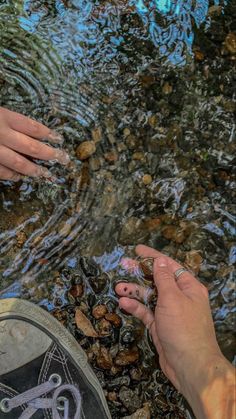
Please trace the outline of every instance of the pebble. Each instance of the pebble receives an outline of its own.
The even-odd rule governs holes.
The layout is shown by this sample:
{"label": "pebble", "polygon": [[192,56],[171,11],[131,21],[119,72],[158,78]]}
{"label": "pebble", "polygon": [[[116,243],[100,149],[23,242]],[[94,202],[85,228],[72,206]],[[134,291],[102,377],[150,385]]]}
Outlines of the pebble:
{"label": "pebble", "polygon": [[120,233],[119,242],[124,245],[133,244],[144,242],[147,238],[149,234],[149,233],[145,227],[145,223],[141,220],[135,217],[131,217],[126,220],[124,225],[123,225]]}
{"label": "pebble", "polygon": [[83,290],[83,285],[81,284],[76,284],[74,285],[73,285],[69,291],[69,292],[74,298],[81,297],[83,294],[84,288]]}
{"label": "pebble", "polygon": [[162,88],[162,92],[166,95],[170,95],[168,94],[172,93],[173,89],[172,85],[171,85],[167,82],[165,82]]}
{"label": "pebble", "polygon": [[105,319],[111,323],[114,327],[119,328],[121,325],[122,321],[119,315],[115,313],[109,313],[105,314]]}
{"label": "pebble", "polygon": [[118,159],[118,155],[115,151],[111,151],[104,154],[104,156],[105,160],[110,163],[113,163],[117,161]]}
{"label": "pebble", "polygon": [[143,407],[139,409],[134,413],[130,416],[127,416],[122,419],[151,419],[151,415],[150,410],[149,403],[144,403]]}
{"label": "pebble", "polygon": [[123,131],[123,135],[125,138],[129,136],[131,133],[130,129],[129,128],[125,128]]}
{"label": "pebble", "polygon": [[152,182],[152,176],[148,174],[145,174],[142,178],[142,183],[143,181],[144,185],[150,185]]}
{"label": "pebble", "polygon": [[196,274],[198,274],[200,270],[201,262],[202,264],[203,259],[199,252],[195,250],[193,250],[188,252],[187,251],[185,258],[185,265],[189,268]]}
{"label": "pebble", "polygon": [[132,349],[124,350],[119,351],[115,359],[115,365],[120,366],[126,366],[135,363],[139,358],[139,351],[137,347],[133,347]]}
{"label": "pebble", "polygon": [[225,39],[225,43],[224,41],[225,46],[229,53],[233,55],[236,54],[236,34],[232,32],[230,33],[229,33]]}
{"label": "pebble", "polygon": [[96,145],[94,141],[85,141],[78,146],[76,150],[76,155],[78,159],[82,161],[87,159],[96,152]]}
{"label": "pebble", "polygon": [[141,407],[142,403],[141,398],[137,393],[136,391],[131,390],[131,389],[124,386],[122,386],[119,392],[119,398],[122,403],[130,413],[134,413],[135,411]]}
{"label": "pebble", "polygon": [[103,346],[101,346],[96,360],[98,367],[105,370],[109,370],[112,368],[113,364],[112,358],[107,348]]}
{"label": "pebble", "polygon": [[92,311],[92,314],[95,319],[100,319],[104,317],[106,315],[107,311],[107,307],[104,305],[99,305],[95,307],[94,307]]}
{"label": "pebble", "polygon": [[110,322],[105,319],[101,319],[97,325],[97,328],[100,336],[107,336],[111,334],[112,332],[112,327]]}
{"label": "pebble", "polygon": [[101,127],[98,127],[92,130],[92,138],[95,143],[97,143],[101,141],[102,137],[102,131]]}

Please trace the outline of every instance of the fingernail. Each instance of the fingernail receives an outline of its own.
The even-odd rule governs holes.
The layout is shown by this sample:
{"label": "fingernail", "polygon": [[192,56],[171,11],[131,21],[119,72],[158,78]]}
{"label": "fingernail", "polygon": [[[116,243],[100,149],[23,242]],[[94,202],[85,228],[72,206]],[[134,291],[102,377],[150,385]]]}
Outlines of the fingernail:
{"label": "fingernail", "polygon": [[167,267],[167,262],[165,258],[163,257],[158,258],[156,259],[158,263],[159,267]]}
{"label": "fingernail", "polygon": [[62,145],[64,141],[64,139],[62,135],[53,130],[51,130],[51,131],[47,137],[47,139],[55,143]]}
{"label": "fingernail", "polygon": [[62,165],[66,165],[70,162],[70,158],[68,154],[63,150],[56,150],[55,155],[55,159],[53,160],[55,160],[62,164]]}
{"label": "fingernail", "polygon": [[39,166],[37,169],[35,176],[47,178],[53,177],[53,176],[49,170],[47,168]]}

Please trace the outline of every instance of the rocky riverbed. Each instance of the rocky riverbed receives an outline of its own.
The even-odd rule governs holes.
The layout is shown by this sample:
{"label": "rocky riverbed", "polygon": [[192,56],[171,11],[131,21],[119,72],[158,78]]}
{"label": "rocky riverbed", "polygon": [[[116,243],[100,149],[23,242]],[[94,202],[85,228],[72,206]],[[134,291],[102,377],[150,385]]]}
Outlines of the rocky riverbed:
{"label": "rocky riverbed", "polygon": [[160,371],[156,354],[145,328],[137,321],[119,310],[114,285],[121,279],[151,284],[121,268],[120,261],[123,256],[133,257],[135,244],[143,243],[161,250],[190,268],[209,289],[217,336],[222,350],[231,362],[234,358],[233,314],[235,301],[234,266],[236,259],[235,234],[235,108],[236,8],[234,3],[197,1],[199,8],[192,9],[192,1],[187,2],[178,19],[177,10],[148,9],[150,2],[76,1],[18,1],[13,3],[5,1],[0,4],[0,104],[16,111],[28,114],[60,132],[65,138],[64,146],[72,158],[68,168],[62,168],[53,161],[47,164],[56,180],[48,181],[25,179],[18,183],[0,182],[1,201],[0,212],[0,297],[19,296],[35,302],[51,312],[75,337],[84,349],[102,385],[113,417],[184,419],[194,417],[185,402]]}

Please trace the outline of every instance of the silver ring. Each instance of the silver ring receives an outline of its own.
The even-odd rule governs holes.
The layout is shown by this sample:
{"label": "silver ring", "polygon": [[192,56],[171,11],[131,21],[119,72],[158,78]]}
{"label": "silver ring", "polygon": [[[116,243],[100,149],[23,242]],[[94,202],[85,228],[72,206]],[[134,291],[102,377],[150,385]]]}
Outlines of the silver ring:
{"label": "silver ring", "polygon": [[187,272],[188,272],[188,270],[184,268],[179,268],[179,269],[175,271],[174,275],[176,280],[178,280],[179,277],[182,273]]}

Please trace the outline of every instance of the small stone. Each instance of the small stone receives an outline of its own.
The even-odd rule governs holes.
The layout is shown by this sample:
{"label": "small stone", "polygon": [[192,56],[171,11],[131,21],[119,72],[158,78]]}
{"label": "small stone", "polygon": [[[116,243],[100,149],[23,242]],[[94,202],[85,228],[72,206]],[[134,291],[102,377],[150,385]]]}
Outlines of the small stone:
{"label": "small stone", "polygon": [[141,152],[137,152],[133,153],[132,158],[134,160],[136,160],[144,162],[146,161],[145,155],[144,153],[140,151]]}
{"label": "small stone", "polygon": [[101,336],[107,336],[111,334],[112,332],[112,327],[110,322],[105,319],[101,319],[97,325],[97,328],[99,332],[100,337]]}
{"label": "small stone", "polygon": [[127,143],[128,148],[132,150],[137,148],[138,146],[138,140],[134,135],[130,134],[131,135],[127,136],[126,141],[126,145]]}
{"label": "small stone", "polygon": [[71,224],[67,223],[64,223],[63,225],[59,227],[58,232],[59,235],[63,237],[67,237],[71,231],[71,226],[72,228]]}
{"label": "small stone", "polygon": [[123,404],[129,412],[129,413],[133,413],[138,409],[142,406],[141,398],[138,396],[137,391],[134,391],[127,387],[123,386],[122,386],[119,392],[119,398]]}
{"label": "small stone", "polygon": [[138,361],[139,357],[139,352],[137,347],[133,347],[135,348],[125,350],[121,350],[117,355],[115,359],[115,365],[120,366],[126,366],[134,363]]}
{"label": "small stone", "polygon": [[142,180],[145,186],[146,185],[150,185],[152,182],[152,176],[148,174],[145,174],[142,178]]}
{"label": "small stone", "polygon": [[130,129],[129,128],[125,128],[123,131],[123,135],[125,138],[129,136],[131,133]]}
{"label": "small stone", "polygon": [[95,143],[97,143],[101,141],[102,137],[102,131],[101,127],[98,127],[92,130],[92,138]]}
{"label": "small stone", "polygon": [[111,401],[112,402],[117,401],[117,393],[114,391],[110,392],[108,392],[107,396],[107,400]]}
{"label": "small stone", "polygon": [[122,419],[151,419],[151,417],[150,408],[148,403],[144,403],[143,407],[139,409],[134,413],[130,416],[127,416]]}
{"label": "small stone", "polygon": [[204,56],[203,52],[199,50],[195,50],[194,52],[194,56],[196,61],[203,61],[205,57]]}
{"label": "small stone", "polygon": [[105,314],[105,319],[111,323],[115,327],[119,328],[121,325],[122,321],[119,315],[115,313],[109,313]]}
{"label": "small stone", "polygon": [[96,147],[95,142],[91,141],[85,141],[78,146],[76,150],[76,155],[78,159],[82,161],[87,159],[96,152]]}
{"label": "small stone", "polygon": [[166,226],[162,229],[162,235],[167,239],[175,242],[179,244],[183,243],[186,237],[184,229],[181,229],[176,226],[170,225]]}
{"label": "small stone", "polygon": [[69,292],[74,298],[81,297],[83,294],[83,285],[81,284],[76,284],[74,285],[73,285],[69,291]]}
{"label": "small stone", "polygon": [[162,92],[166,95],[168,95],[172,93],[173,89],[172,85],[171,85],[167,82],[165,82],[162,88]]}
{"label": "small stone", "polygon": [[118,159],[118,155],[115,151],[111,151],[104,154],[104,156],[105,160],[110,163],[115,163]]}
{"label": "small stone", "polygon": [[158,124],[158,116],[156,115],[151,115],[148,119],[149,124],[152,128],[156,128]]}
{"label": "small stone", "polygon": [[17,245],[17,246],[22,247],[25,242],[27,239],[27,237],[24,231],[20,231],[16,233]]}
{"label": "small stone", "polygon": [[196,274],[198,274],[200,269],[201,264],[203,260],[202,257],[198,251],[194,250],[193,250],[186,253],[185,261],[185,265],[189,268]]}
{"label": "small stone", "polygon": [[104,305],[99,305],[95,307],[94,307],[92,311],[92,314],[95,319],[100,319],[104,317],[106,315],[107,311],[107,307]]}
{"label": "small stone", "polygon": [[125,245],[144,242],[147,238],[149,234],[149,233],[145,227],[145,223],[141,220],[135,217],[131,217],[126,220],[126,221],[121,230],[119,240],[121,244]]}
{"label": "small stone", "polygon": [[94,172],[99,170],[101,166],[102,162],[103,161],[99,158],[93,157],[89,160],[89,167],[90,167],[93,172],[94,170]]}
{"label": "small stone", "polygon": [[112,368],[113,364],[112,358],[107,348],[103,346],[101,346],[96,360],[98,367],[105,370],[109,370]]}
{"label": "small stone", "polygon": [[153,231],[159,230],[161,225],[161,219],[159,218],[152,218],[154,219],[149,219],[145,220],[145,227],[146,227],[148,231],[152,232]]}
{"label": "small stone", "polygon": [[236,34],[232,32],[228,34],[224,42],[226,48],[231,55],[236,54]]}
{"label": "small stone", "polygon": [[142,371],[138,368],[132,368],[130,371],[130,375],[132,379],[132,380],[139,381],[141,380],[142,376]]}

